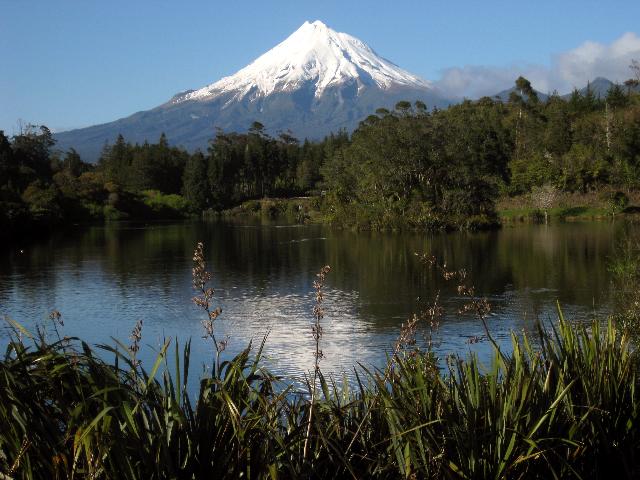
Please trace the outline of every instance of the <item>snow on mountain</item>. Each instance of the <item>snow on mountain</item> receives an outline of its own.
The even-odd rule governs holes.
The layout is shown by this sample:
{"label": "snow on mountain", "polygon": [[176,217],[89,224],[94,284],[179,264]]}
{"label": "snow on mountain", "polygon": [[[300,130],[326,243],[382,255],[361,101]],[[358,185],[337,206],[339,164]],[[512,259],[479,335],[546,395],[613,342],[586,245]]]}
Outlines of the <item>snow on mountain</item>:
{"label": "snow on mountain", "polygon": [[229,101],[236,100],[250,94],[254,97],[264,97],[276,92],[294,91],[310,80],[315,82],[315,96],[319,98],[328,87],[343,84],[351,80],[358,80],[359,88],[375,85],[384,90],[393,85],[418,88],[432,88],[430,83],[402,69],[379,56],[368,46],[358,39],[347,34],[334,31],[318,20],[312,23],[307,21],[285,40],[233,75],[222,79],[205,87],[185,94],[173,99],[174,104],[189,100],[207,100],[224,93],[233,92],[234,96]]}
{"label": "snow on mountain", "polygon": [[120,133],[130,142],[156,142],[161,133],[165,133],[170,143],[192,150],[205,149],[218,128],[228,131],[245,132],[255,120],[262,123],[272,135],[286,130],[300,139],[319,139],[328,134],[343,129],[351,132],[365,118],[380,107],[391,108],[400,100],[414,101],[419,100],[431,107],[444,107],[453,103],[428,82],[382,58],[363,42],[345,33],[337,33],[319,21],[305,23],[284,41],[236,73],[200,89],[182,91],[158,107],[107,123],[55,134],[60,149],[75,148],[86,160],[95,161],[106,142],[113,143]]}

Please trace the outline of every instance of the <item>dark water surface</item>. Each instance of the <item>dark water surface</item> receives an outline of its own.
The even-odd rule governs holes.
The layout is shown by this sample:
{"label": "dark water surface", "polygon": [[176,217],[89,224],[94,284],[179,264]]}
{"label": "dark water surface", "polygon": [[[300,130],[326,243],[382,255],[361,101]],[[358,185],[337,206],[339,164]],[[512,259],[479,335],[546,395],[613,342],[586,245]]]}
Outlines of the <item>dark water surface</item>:
{"label": "dark water surface", "polygon": [[356,363],[381,366],[398,333],[401,322],[425,307],[438,292],[447,313],[439,329],[439,353],[466,353],[472,350],[486,356],[488,343],[468,344],[469,339],[484,332],[477,318],[455,314],[462,304],[452,283],[447,283],[418,262],[414,252],[430,252],[454,268],[466,268],[478,293],[488,297],[493,307],[489,323],[496,337],[506,343],[512,330],[532,329],[536,318],[554,319],[557,300],[567,316],[580,320],[606,315],[610,304],[610,276],[606,266],[622,230],[622,224],[594,223],[519,226],[489,233],[467,234],[354,233],[317,226],[235,225],[216,223],[188,223],[143,225],[123,224],[86,228],[57,235],[43,243],[6,249],[0,257],[0,315],[7,315],[31,329],[39,322],[45,322],[52,308],[63,313],[65,335],[77,335],[92,343],[109,343],[112,336],[128,344],[130,331],[138,319],[144,320],[142,358],[149,369],[152,356],[165,337],[192,338],[192,366],[211,362],[212,347],[201,338],[203,314],[192,304],[191,270],[194,245],[203,240],[216,291],[216,301],[224,310],[216,326],[219,336],[230,335],[228,354],[236,353],[252,340],[259,343],[268,332],[265,353],[270,366],[279,373],[298,376],[313,367],[313,342],[311,331],[314,274],[326,263],[332,267],[326,286],[322,369],[326,372],[350,371]]}

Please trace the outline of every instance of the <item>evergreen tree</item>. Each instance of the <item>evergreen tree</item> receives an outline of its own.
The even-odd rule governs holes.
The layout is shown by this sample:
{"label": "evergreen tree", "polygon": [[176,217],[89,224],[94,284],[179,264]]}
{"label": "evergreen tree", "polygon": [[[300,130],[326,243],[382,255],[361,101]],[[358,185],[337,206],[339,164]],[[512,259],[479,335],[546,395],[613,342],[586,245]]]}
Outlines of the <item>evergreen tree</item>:
{"label": "evergreen tree", "polygon": [[183,177],[183,195],[195,211],[200,212],[209,206],[209,192],[207,176],[207,163],[203,154],[198,151],[187,159]]}
{"label": "evergreen tree", "polygon": [[12,148],[8,138],[4,135],[4,131],[0,130],[0,188],[4,187],[8,187],[11,178],[16,176],[16,166],[14,161]]}
{"label": "evergreen tree", "polygon": [[596,96],[591,86],[590,82],[587,83],[586,91],[583,97],[582,104],[583,102],[582,113],[589,113],[594,111],[598,108],[600,103],[600,99]]}
{"label": "evergreen tree", "polygon": [[136,191],[141,191],[156,188],[155,178],[163,176],[159,169],[152,152],[150,145],[146,142],[141,146],[136,146],[135,150],[132,157],[131,172],[131,183]]}
{"label": "evergreen tree", "polygon": [[83,162],[80,156],[75,149],[71,148],[66,152],[63,162],[62,160],[62,168],[66,171],[73,176],[77,177],[86,171],[87,171],[91,168],[87,163]]}
{"label": "evergreen tree", "polygon": [[622,108],[626,106],[628,102],[628,98],[625,94],[621,86],[617,84],[613,84],[610,88],[607,93],[606,100],[607,104],[612,108]]}
{"label": "evergreen tree", "polygon": [[118,187],[125,188],[130,175],[129,168],[131,164],[130,145],[127,144],[122,134],[119,134],[113,146],[105,148],[99,161],[99,165],[105,175],[105,179]]}
{"label": "evergreen tree", "polygon": [[572,141],[571,136],[571,125],[567,103],[555,93],[549,99],[546,106],[546,116],[547,120],[545,134],[544,144],[547,151],[553,155],[560,156],[566,153],[570,149]]}

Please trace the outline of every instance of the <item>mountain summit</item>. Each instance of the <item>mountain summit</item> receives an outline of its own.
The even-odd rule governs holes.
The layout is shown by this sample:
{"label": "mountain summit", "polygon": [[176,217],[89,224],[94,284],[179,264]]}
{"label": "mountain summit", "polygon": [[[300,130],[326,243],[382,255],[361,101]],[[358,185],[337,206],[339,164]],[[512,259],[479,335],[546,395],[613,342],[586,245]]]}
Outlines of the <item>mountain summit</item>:
{"label": "mountain summit", "polygon": [[385,90],[396,85],[417,88],[431,88],[430,84],[377,55],[371,48],[356,38],[344,33],[335,32],[319,20],[312,23],[306,22],[284,41],[235,74],[203,88],[182,95],[174,99],[174,103],[190,100],[207,100],[231,91],[237,101],[249,94],[253,99],[270,95],[276,92],[291,92],[303,87],[309,82],[313,85],[316,98],[320,97],[328,88],[355,81],[359,89],[374,86]]}
{"label": "mountain summit", "polygon": [[246,131],[254,120],[264,124],[270,132],[289,131],[299,138],[319,138],[338,129],[352,130],[364,118],[380,107],[392,107],[400,100],[420,100],[431,106],[441,107],[451,103],[427,81],[402,69],[379,55],[362,41],[345,33],[336,32],[319,21],[305,23],[285,40],[236,73],[202,88],[179,93],[164,104],[151,110],[137,113],[114,122],[57,134],[58,146],[62,148],[74,147],[85,159],[96,160],[105,142],[113,142],[119,133],[132,142],[156,141],[163,131],[172,143],[191,149],[206,147],[218,127],[227,131]]}

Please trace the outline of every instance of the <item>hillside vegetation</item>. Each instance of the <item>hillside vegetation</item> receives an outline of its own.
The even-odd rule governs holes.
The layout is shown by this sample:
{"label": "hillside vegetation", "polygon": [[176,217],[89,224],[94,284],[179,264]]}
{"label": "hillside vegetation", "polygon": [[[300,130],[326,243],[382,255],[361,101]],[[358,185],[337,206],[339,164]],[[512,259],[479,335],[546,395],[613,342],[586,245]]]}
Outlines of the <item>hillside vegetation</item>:
{"label": "hillside vegetation", "polygon": [[497,225],[496,200],[516,199],[512,210],[523,206],[546,216],[556,206],[560,194],[596,195],[605,214],[621,213],[640,186],[640,95],[633,89],[635,78],[623,86],[613,85],[605,97],[596,97],[588,88],[584,94],[576,90],[567,100],[554,93],[542,102],[527,80],[519,77],[508,101],[485,97],[477,101],[467,101],[444,110],[430,109],[423,103],[399,102],[393,111],[382,109],[362,121],[354,133],[338,132],[319,142],[299,141],[285,132],[272,138],[257,121],[246,134],[213,132],[208,151],[191,153],[170,145],[164,134],[156,144],[131,145],[121,135],[113,145],[106,145],[97,165],[85,164],[75,151],[58,152],[47,127],[28,127],[10,139],[0,132],[0,225],[4,234],[32,225],[40,226],[87,220],[178,217],[228,209],[245,201],[271,197],[315,196],[324,221],[357,228],[474,229]]}

